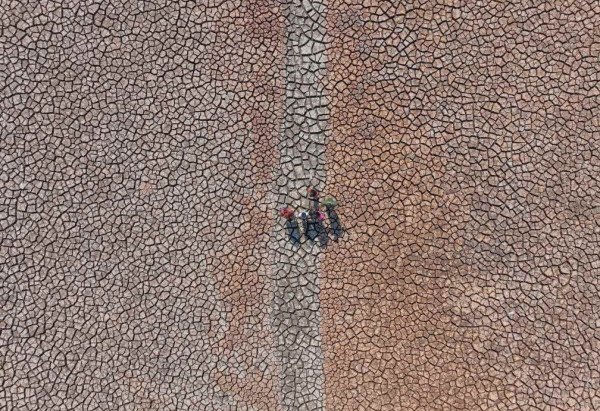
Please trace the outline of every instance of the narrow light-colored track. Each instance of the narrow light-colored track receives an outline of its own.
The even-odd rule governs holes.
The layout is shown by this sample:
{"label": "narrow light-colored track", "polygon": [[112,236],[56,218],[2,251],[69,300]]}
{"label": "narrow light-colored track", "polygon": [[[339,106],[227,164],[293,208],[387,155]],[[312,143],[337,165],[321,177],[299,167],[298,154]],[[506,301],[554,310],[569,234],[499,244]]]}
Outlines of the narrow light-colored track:
{"label": "narrow light-colored track", "polygon": [[[329,115],[325,93],[326,60],[325,51],[325,17],[326,7],[324,3],[293,0],[285,4],[286,31],[285,112],[280,144],[280,173],[275,189],[277,206],[307,207],[306,190],[309,185],[315,185],[318,189],[324,186],[326,173],[325,164],[326,133]],[[291,244],[281,222],[276,225],[274,236],[274,280],[273,323],[277,337],[278,352],[282,371],[281,403],[284,410],[322,410],[324,401],[324,379],[320,329],[319,272],[319,249],[317,245],[306,242],[299,247]]]}

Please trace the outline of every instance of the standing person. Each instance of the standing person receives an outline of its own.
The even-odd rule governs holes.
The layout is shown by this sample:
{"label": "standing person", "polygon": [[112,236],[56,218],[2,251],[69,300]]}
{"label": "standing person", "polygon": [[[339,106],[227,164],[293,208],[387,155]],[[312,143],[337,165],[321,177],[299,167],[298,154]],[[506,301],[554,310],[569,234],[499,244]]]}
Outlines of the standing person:
{"label": "standing person", "polygon": [[318,238],[321,246],[326,247],[329,239],[323,222],[325,218],[325,214],[320,211],[319,198],[319,193],[314,187],[309,187],[307,191],[309,202],[311,205],[309,213],[309,234],[306,236],[312,241]]}
{"label": "standing person", "polygon": [[307,191],[309,200],[309,204],[312,200],[312,204],[310,208],[311,210],[318,211],[319,207],[319,192],[315,189],[312,187],[308,187]]}

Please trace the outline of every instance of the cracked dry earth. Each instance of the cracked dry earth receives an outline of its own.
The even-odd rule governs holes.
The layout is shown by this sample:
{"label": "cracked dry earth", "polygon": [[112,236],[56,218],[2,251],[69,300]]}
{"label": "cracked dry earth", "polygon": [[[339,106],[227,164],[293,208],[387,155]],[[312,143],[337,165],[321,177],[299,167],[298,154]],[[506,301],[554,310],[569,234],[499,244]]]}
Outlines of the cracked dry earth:
{"label": "cracked dry earth", "polygon": [[[0,1],[0,410],[559,410],[600,410],[600,5],[596,0],[409,1],[343,0],[55,1]],[[308,184],[336,197],[346,236],[323,249],[308,243],[292,248],[276,210],[281,206],[305,207],[303,197]]]}

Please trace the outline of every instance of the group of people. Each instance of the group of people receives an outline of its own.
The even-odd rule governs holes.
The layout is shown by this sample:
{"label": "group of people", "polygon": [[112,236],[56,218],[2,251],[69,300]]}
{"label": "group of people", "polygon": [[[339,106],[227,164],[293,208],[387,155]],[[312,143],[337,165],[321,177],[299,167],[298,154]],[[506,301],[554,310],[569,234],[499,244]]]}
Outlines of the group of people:
{"label": "group of people", "polygon": [[[308,210],[301,210],[297,212],[289,206],[280,210],[280,215],[286,219],[285,225],[290,241],[295,245],[300,245],[303,241],[303,235],[306,240],[313,242],[318,241],[322,247],[328,246],[330,236],[336,242],[343,234],[343,229],[335,209],[337,202],[333,197],[325,197],[321,203],[319,193],[316,189],[309,187],[307,191],[310,206]],[[326,228],[324,223],[326,219],[329,219],[330,227]],[[321,204],[324,208],[325,212],[321,211]]]}

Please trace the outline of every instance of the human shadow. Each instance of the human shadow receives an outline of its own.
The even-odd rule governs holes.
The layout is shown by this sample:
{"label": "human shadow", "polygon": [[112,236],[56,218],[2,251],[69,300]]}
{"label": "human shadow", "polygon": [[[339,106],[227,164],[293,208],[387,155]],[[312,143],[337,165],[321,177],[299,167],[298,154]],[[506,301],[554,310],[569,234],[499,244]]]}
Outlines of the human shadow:
{"label": "human shadow", "polygon": [[329,238],[328,233],[322,221],[319,217],[319,212],[312,210],[311,211],[300,214],[300,218],[304,234],[307,240],[312,243],[318,241],[321,247],[326,247],[329,242]]}
{"label": "human shadow", "polygon": [[286,222],[285,226],[287,231],[290,242],[295,246],[300,246],[301,242],[301,235],[300,228],[297,221],[294,219],[288,219]]}
{"label": "human shadow", "polygon": [[317,239],[319,235],[320,227],[318,226],[319,222],[316,216],[316,212],[310,211],[305,219],[306,224],[305,227],[305,235],[309,241],[313,242]]}
{"label": "human shadow", "polygon": [[317,233],[317,237],[319,241],[320,246],[324,248],[328,246],[329,240],[329,236],[324,224],[321,220],[317,219],[316,223],[315,224]]}
{"label": "human shadow", "polygon": [[[329,221],[329,227],[326,227],[322,215],[320,216],[319,212],[313,210],[303,213],[298,216],[298,220],[294,218],[287,220],[285,224],[289,240],[294,246],[300,246],[303,241],[303,234],[306,241],[313,243],[318,242],[321,248],[326,248],[329,244],[330,240],[337,241],[344,235],[345,231],[342,225],[339,217],[333,207],[327,207],[326,210]],[[301,224],[302,230],[300,228]]]}
{"label": "human shadow", "polygon": [[330,222],[330,232],[334,241],[338,241],[339,238],[343,237],[345,231],[342,225],[338,215],[336,211],[335,211],[333,207],[326,207],[326,211]]}

